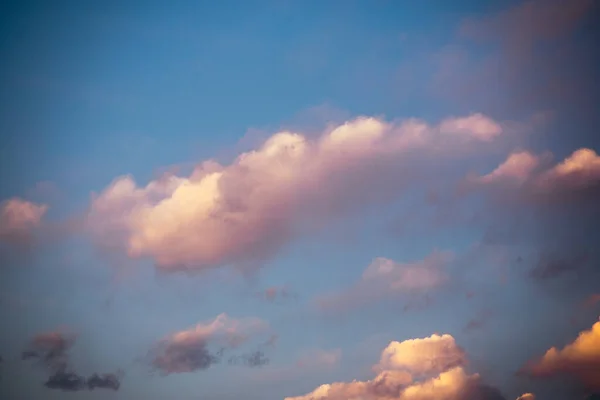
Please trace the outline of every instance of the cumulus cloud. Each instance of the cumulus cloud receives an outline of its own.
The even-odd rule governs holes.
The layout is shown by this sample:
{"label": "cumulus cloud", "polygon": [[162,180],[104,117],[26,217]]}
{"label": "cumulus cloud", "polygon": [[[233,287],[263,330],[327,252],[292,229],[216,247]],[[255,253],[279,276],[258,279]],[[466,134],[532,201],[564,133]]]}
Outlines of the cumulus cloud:
{"label": "cumulus cloud", "polygon": [[501,125],[481,113],[463,117],[446,119],[436,126],[414,119],[393,123],[374,118],[360,117],[326,131],[320,137],[313,139],[294,132],[280,132],[273,135],[256,150],[242,153],[228,166],[209,161],[199,164],[189,177],[165,176],[140,188],[130,176],[119,177],[93,199],[87,219],[87,226],[101,245],[123,248],[132,257],[151,257],[163,269],[190,268],[200,269],[229,264],[251,264],[262,260],[280,249],[294,234],[312,224],[319,224],[321,219],[383,201],[400,192],[410,180],[418,182],[429,168],[426,158],[456,157],[496,138],[504,130]]}
{"label": "cumulus cloud", "polygon": [[442,335],[435,334],[430,337],[406,340],[402,342],[392,341],[383,351],[379,363],[375,368],[382,370],[404,370],[415,376],[422,376],[433,373],[438,374],[456,367],[461,367],[466,365],[466,355],[462,349],[457,345],[454,338],[450,335],[446,334]]}
{"label": "cumulus cloud", "polygon": [[363,304],[373,301],[380,300],[388,296],[403,295],[417,295],[426,293],[430,290],[441,286],[449,281],[444,269],[453,258],[451,253],[436,251],[422,260],[406,263],[401,263],[382,257],[374,259],[365,270],[359,280],[351,287],[340,292],[320,297],[316,300],[323,309],[340,309]]}
{"label": "cumulus cloud", "polygon": [[48,206],[43,204],[38,204],[18,198],[12,198],[0,203],[0,239],[11,241],[20,241],[29,239],[32,231],[40,225],[43,217],[48,210]]}
{"label": "cumulus cloud", "polygon": [[600,320],[593,325],[591,329],[581,332],[577,338],[571,343],[560,349],[554,347],[550,349],[539,359],[531,362],[523,368],[523,371],[534,377],[546,378],[563,375],[573,377],[583,384],[587,389],[594,390],[600,390]]}
{"label": "cumulus cloud", "polygon": [[[213,320],[200,323],[189,329],[174,333],[161,340],[150,352],[152,366],[163,374],[191,372],[208,368],[220,361],[225,349],[238,347],[255,335],[266,332],[269,327],[268,323],[256,318],[234,319],[225,314],[220,314]],[[210,346],[218,348],[214,352]],[[254,358],[247,362],[257,361]]]}
{"label": "cumulus cloud", "polygon": [[498,391],[483,384],[477,374],[468,374],[463,367],[467,361],[463,351],[456,344],[452,336],[445,334],[419,339],[412,339],[402,342],[392,342],[383,350],[379,364],[373,369],[379,371],[376,377],[367,381],[339,382],[321,385],[312,392],[302,396],[289,397],[285,400],[346,400],[351,399],[374,400],[384,399],[393,400],[456,400],[465,398],[483,400],[500,400],[505,399]]}

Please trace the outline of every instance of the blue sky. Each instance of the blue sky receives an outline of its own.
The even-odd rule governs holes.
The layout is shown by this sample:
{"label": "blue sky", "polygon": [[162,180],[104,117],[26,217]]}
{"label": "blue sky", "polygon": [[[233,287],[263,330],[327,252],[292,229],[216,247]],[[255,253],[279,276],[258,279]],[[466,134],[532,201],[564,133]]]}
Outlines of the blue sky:
{"label": "blue sky", "polygon": [[[382,349],[390,342],[450,333],[471,359],[470,368],[509,399],[529,391],[556,400],[590,385],[513,377],[516,370],[551,347],[566,345],[594,323],[599,307],[581,307],[582,301],[596,294],[597,241],[591,221],[600,176],[599,157],[587,158],[568,174],[554,168],[580,148],[598,152],[598,75],[594,68],[597,6],[589,2],[445,1],[400,2],[396,1],[310,1],[180,2],[176,5],[143,4],[82,6],[66,2],[5,6],[0,25],[0,180],[0,202],[16,198],[47,207],[26,232],[15,228],[3,213],[0,281],[2,329],[2,392],[14,398],[63,398],[65,392],[45,388],[48,372],[19,359],[33,336],[68,328],[78,337],[69,354],[69,366],[82,375],[126,370],[119,391],[78,391],[70,397],[85,399],[275,399],[306,394],[324,383],[371,379]],[[105,231],[102,223],[135,216],[138,209],[157,205],[146,199],[125,212],[111,202],[102,213],[93,207],[119,176],[131,175],[140,189],[172,168],[183,179],[206,159],[230,166],[220,193],[242,202],[269,222],[256,221],[242,213],[240,236],[219,237],[220,225],[202,226],[195,214],[179,214],[204,199],[202,189],[166,214],[163,224],[180,222],[181,228],[169,240],[194,240],[195,248],[142,236],[152,228],[149,216],[120,231]],[[269,180],[238,168],[237,155],[257,149],[276,132],[293,131],[317,145],[335,126],[354,121],[362,115],[387,123],[387,137],[409,135],[402,121],[423,120],[429,136],[449,131],[457,140],[434,136],[422,147],[407,150],[369,142],[374,152],[357,159],[307,155],[291,181]],[[269,322],[269,331],[254,335],[231,354],[254,350],[272,333],[279,337],[275,346],[266,346],[267,365],[252,368],[221,363],[194,372],[151,375],[151,350],[166,336],[211,320],[223,312],[235,319],[254,317]],[[379,256],[395,261],[396,268],[425,259],[435,250],[453,252],[453,260],[443,267],[447,283],[369,292],[359,283],[364,270]],[[466,178],[486,175],[519,150],[528,152],[537,165],[518,186]],[[357,306],[324,311],[318,299],[342,293],[375,298]],[[546,279],[536,279],[530,271],[571,261],[586,253],[586,261]],[[303,355],[336,350],[342,356],[330,365],[296,366]],[[232,252],[204,265],[203,238],[213,236],[215,250],[221,245]],[[159,257],[164,256],[184,262],[190,273],[174,272]],[[256,258],[240,244],[249,234],[264,253]],[[137,233],[146,240],[141,258],[130,252]],[[283,297],[270,301],[263,296],[267,289],[285,288]],[[404,310],[404,306],[427,296],[433,300],[422,308]],[[508,229],[508,239],[488,240],[494,230]],[[481,315],[482,326],[469,332],[464,327]],[[551,192],[535,192],[545,176]],[[110,248],[102,245],[109,239],[120,242]],[[558,258],[543,267],[544,256]]]}

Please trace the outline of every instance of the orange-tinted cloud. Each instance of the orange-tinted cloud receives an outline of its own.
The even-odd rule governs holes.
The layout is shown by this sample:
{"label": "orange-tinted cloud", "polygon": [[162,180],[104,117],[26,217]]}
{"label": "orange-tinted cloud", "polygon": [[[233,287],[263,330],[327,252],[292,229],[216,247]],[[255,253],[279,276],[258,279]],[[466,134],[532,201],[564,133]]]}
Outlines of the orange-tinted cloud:
{"label": "orange-tinted cloud", "polygon": [[462,368],[466,361],[463,351],[457,346],[452,336],[446,335],[433,335],[429,338],[413,339],[402,342],[392,342],[382,353],[380,363],[373,369],[380,372],[371,380],[363,381],[339,382],[321,385],[312,392],[302,396],[288,397],[285,400],[346,400],[351,399],[374,400],[457,400],[465,398],[484,400],[504,399],[498,392],[481,384],[479,375],[475,374],[470,375]]}
{"label": "orange-tinted cloud", "polygon": [[554,347],[548,350],[540,359],[533,361],[523,368],[523,371],[534,377],[547,378],[562,375],[573,377],[582,383],[587,389],[596,390],[600,389],[600,321],[594,324],[590,330],[581,332],[575,340],[560,350]]}
{"label": "orange-tinted cloud", "polygon": [[325,309],[344,309],[349,307],[358,306],[382,299],[388,296],[405,295],[417,295],[424,294],[447,283],[448,278],[444,270],[453,257],[451,253],[435,251],[423,260],[407,263],[400,263],[386,258],[380,257],[373,260],[363,273],[359,281],[351,287],[344,290],[317,298],[318,305]]}
{"label": "orange-tinted cloud", "polygon": [[167,176],[139,188],[131,176],[119,177],[93,199],[86,225],[101,244],[123,248],[132,257],[152,257],[162,269],[205,268],[228,264],[255,264],[277,251],[298,231],[321,223],[322,219],[382,201],[401,192],[409,182],[420,182],[430,160],[461,155],[472,150],[474,145],[487,143],[502,133],[504,127],[482,114],[474,114],[460,118],[448,118],[436,126],[414,119],[393,123],[374,118],[360,117],[326,131],[320,137],[313,139],[294,132],[280,132],[272,136],[258,149],[240,154],[230,165],[221,165],[213,161],[201,162],[189,177]]}
{"label": "orange-tinted cloud", "polygon": [[11,241],[16,241],[27,240],[34,229],[40,226],[43,217],[48,209],[47,205],[34,203],[18,198],[12,198],[0,204],[0,239]]}
{"label": "orange-tinted cloud", "polygon": [[525,393],[517,398],[517,400],[535,400],[536,398],[536,396],[534,394],[530,393]]}

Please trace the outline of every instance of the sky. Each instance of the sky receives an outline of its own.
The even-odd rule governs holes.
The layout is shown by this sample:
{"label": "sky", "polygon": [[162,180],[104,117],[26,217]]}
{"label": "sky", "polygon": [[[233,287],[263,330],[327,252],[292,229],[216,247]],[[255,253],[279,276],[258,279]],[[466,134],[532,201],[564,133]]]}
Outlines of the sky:
{"label": "sky", "polygon": [[218,2],[70,2],[3,4],[0,13],[0,382],[1,399],[401,400],[520,399],[572,400],[600,392],[600,208],[600,91],[597,0],[459,1],[361,1],[227,0]]}

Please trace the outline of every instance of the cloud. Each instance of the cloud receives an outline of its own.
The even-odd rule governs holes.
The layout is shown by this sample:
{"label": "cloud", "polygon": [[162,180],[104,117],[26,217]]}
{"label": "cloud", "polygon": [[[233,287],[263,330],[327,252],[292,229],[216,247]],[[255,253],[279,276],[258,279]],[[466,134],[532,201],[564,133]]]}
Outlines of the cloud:
{"label": "cloud", "polygon": [[21,360],[28,360],[32,359],[37,360],[46,368],[51,372],[44,385],[48,388],[67,391],[77,391],[87,389],[91,390],[98,388],[111,389],[115,391],[119,389],[122,376],[121,371],[117,374],[107,373],[101,375],[94,373],[87,379],[83,376],[78,374],[70,369],[70,364],[68,352],[76,342],[76,335],[64,332],[55,331],[51,332],[41,333],[34,336],[27,347],[22,353]]}
{"label": "cloud", "polygon": [[22,360],[34,359],[38,360],[46,367],[52,370],[63,370],[68,363],[68,350],[74,345],[76,338],[74,335],[61,332],[49,332],[47,333],[40,333],[32,338],[28,347],[22,353]]}
{"label": "cloud", "polygon": [[85,377],[79,375],[73,372],[67,372],[63,367],[48,377],[48,378],[44,385],[50,389],[56,389],[66,391],[77,391],[86,389],[86,382]]}
{"label": "cloud", "polygon": [[486,175],[469,177],[472,183],[483,185],[501,185],[515,188],[522,187],[531,195],[545,196],[562,192],[571,192],[579,190],[596,189],[600,181],[600,157],[593,149],[582,148],[575,151],[561,162],[552,167],[546,168],[541,167],[547,155],[539,156],[526,151],[521,151],[510,154],[506,160],[494,170]]}
{"label": "cloud", "polygon": [[359,281],[351,287],[339,292],[317,298],[317,302],[321,308],[337,310],[355,306],[360,306],[370,302],[380,300],[388,296],[407,295],[419,295],[444,285],[449,281],[444,269],[454,257],[450,253],[435,251],[423,260],[406,263],[401,263],[382,257],[374,259],[364,271]]}
{"label": "cloud", "polygon": [[466,356],[464,352],[456,343],[454,338],[450,335],[446,334],[442,335],[435,334],[430,337],[406,340],[402,342],[392,341],[383,351],[379,363],[375,368],[381,370],[403,370],[408,372],[414,376],[423,376],[434,373],[438,374],[456,367],[461,367],[466,365]]}
{"label": "cloud", "polygon": [[47,205],[34,203],[18,198],[12,198],[0,203],[0,240],[6,240],[12,242],[16,242],[27,241],[30,237],[34,229],[40,226],[43,217],[48,209]]}
{"label": "cloud", "polygon": [[533,377],[546,378],[558,376],[568,376],[576,379],[586,388],[592,390],[600,390],[600,321],[594,324],[590,330],[581,332],[575,340],[560,350],[555,347],[551,348],[539,359],[531,362],[523,368],[523,371]]}
{"label": "cloud", "polygon": [[87,386],[89,390],[93,390],[97,388],[110,389],[117,391],[120,387],[120,374],[106,373],[101,375],[97,374],[91,375],[87,380]]}
{"label": "cloud", "polygon": [[376,400],[380,399],[399,400],[457,400],[465,398],[484,400],[500,400],[505,399],[498,391],[483,384],[477,374],[470,375],[462,368],[466,361],[464,353],[456,344],[452,336],[445,334],[419,339],[412,339],[402,342],[391,342],[382,353],[380,363],[373,369],[380,372],[372,380],[364,381],[339,382],[321,385],[312,392],[303,396],[287,397],[286,400],[344,400],[351,399]]}
{"label": "cloud", "polygon": [[121,384],[121,374],[106,373],[100,375],[96,373],[93,374],[87,379],[83,376],[71,371],[67,371],[66,368],[60,368],[51,375],[50,375],[44,385],[49,389],[68,391],[79,391],[83,390],[108,389],[118,391]]}
{"label": "cloud", "polygon": [[517,398],[517,400],[535,400],[536,398],[536,396],[534,394],[530,393],[525,393]]}
{"label": "cloud", "polygon": [[253,352],[239,356],[232,356],[229,360],[229,364],[236,365],[244,365],[250,367],[260,367],[266,365],[271,361],[267,358],[263,352],[259,350]]}
{"label": "cloud", "polygon": [[419,183],[431,168],[430,163],[450,157],[456,159],[497,137],[505,128],[481,113],[464,117],[448,118],[436,126],[414,119],[391,123],[375,118],[360,117],[326,131],[318,138],[309,138],[299,133],[285,131],[274,134],[257,149],[240,154],[230,165],[221,165],[211,160],[199,164],[189,177],[167,175],[140,188],[130,176],[119,177],[93,199],[87,218],[87,227],[99,244],[124,250],[131,257],[149,257],[155,260],[159,268],[170,270],[181,268],[202,269],[231,264],[254,265],[274,254],[301,230],[321,224],[324,218],[330,218],[385,201],[401,192],[409,182]]}
{"label": "cloud", "polygon": [[[238,347],[253,336],[267,331],[269,327],[268,323],[256,318],[235,319],[221,313],[213,320],[200,323],[190,329],[174,333],[160,341],[150,352],[152,366],[163,374],[191,372],[208,368],[220,361],[225,349]],[[208,345],[216,346],[218,350],[212,351]]]}

